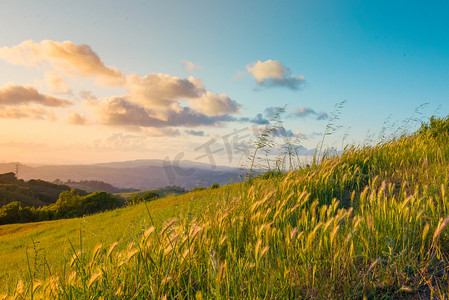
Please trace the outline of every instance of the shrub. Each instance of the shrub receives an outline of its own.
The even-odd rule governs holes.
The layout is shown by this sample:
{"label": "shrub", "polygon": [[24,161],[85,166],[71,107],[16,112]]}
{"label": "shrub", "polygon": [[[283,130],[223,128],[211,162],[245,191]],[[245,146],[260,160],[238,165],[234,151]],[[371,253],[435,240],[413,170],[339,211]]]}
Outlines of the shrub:
{"label": "shrub", "polygon": [[62,192],[54,207],[57,218],[72,217],[81,216],[85,214],[90,214],[120,207],[123,205],[123,201],[120,197],[112,195],[106,192],[96,192],[83,196],[83,190],[75,190]]}
{"label": "shrub", "polygon": [[159,194],[158,194],[154,192],[149,192],[142,195],[136,195],[127,200],[127,205],[134,205],[143,202],[155,200],[159,198]]}
{"label": "shrub", "polygon": [[210,186],[210,189],[216,189],[220,187],[218,186],[220,186],[218,182],[216,182]]}
{"label": "shrub", "polygon": [[119,197],[106,192],[94,192],[94,193],[81,197],[81,207],[84,214],[91,214],[97,212],[108,210],[120,207],[123,205],[123,200]]}
{"label": "shrub", "polygon": [[429,123],[422,123],[422,124],[419,130],[419,133],[424,134],[429,134],[430,136],[435,137],[443,135],[447,135],[449,132],[449,116],[448,116],[444,118],[437,118],[433,116],[429,119]]}
{"label": "shrub", "polygon": [[17,223],[22,221],[21,211],[22,209],[20,202],[14,201],[13,201],[4,206],[0,209],[0,224],[2,224]]}

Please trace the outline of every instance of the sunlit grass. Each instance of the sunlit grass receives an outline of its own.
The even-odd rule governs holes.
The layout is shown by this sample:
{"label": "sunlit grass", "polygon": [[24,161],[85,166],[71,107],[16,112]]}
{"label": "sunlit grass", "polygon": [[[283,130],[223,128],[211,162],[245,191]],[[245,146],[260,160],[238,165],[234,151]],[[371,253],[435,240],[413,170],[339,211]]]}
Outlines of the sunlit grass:
{"label": "sunlit grass", "polygon": [[[137,205],[81,218],[22,224],[0,225],[0,286],[0,293],[5,292],[17,283],[18,279],[27,273],[26,254],[30,256],[34,270],[33,275],[43,276],[48,273],[48,266],[56,272],[61,271],[66,260],[71,257],[70,240],[74,246],[79,247],[80,233],[82,237],[82,243],[85,251],[91,251],[99,242],[107,246],[118,240],[119,244],[118,249],[125,249],[126,245],[138,236],[151,224],[144,204]],[[201,210],[203,206],[207,205],[207,198],[197,196],[202,193],[194,193],[175,197],[158,199],[147,204],[156,226],[161,226],[164,220],[190,213],[196,213]]]}
{"label": "sunlit grass", "polygon": [[[52,274],[35,274],[32,263],[20,282],[10,288],[10,294],[18,297],[130,299],[134,298],[157,299],[217,298],[224,299],[259,298],[263,299],[308,298],[376,298],[383,297],[406,298],[411,296],[424,298],[441,297],[448,294],[448,263],[449,237],[447,233],[449,206],[447,197],[449,170],[449,138],[446,131],[436,135],[425,132],[369,147],[351,147],[340,156],[324,159],[319,164],[268,179],[257,178],[247,182],[169,199],[174,202],[179,201],[180,211],[183,199],[196,207],[190,210],[193,214],[158,215],[157,204],[161,211],[172,211],[174,204],[168,209],[162,199],[148,206],[146,214],[140,205],[139,217],[148,221],[137,238],[138,230],[130,235],[136,238],[115,237],[111,240],[92,239],[91,247],[81,247],[75,241],[63,270],[55,268]],[[107,218],[108,214],[98,214],[98,223]],[[82,235],[83,244],[88,235]]]}

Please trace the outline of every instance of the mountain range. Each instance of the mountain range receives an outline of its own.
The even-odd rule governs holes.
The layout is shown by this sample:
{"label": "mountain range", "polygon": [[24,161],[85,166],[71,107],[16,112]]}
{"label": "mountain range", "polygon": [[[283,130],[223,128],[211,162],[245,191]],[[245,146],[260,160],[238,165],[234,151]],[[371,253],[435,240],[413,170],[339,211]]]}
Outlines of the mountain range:
{"label": "mountain range", "polygon": [[151,159],[152,160],[138,160],[118,162],[103,163],[79,165],[50,165],[32,166],[14,162],[6,163],[0,163],[0,173],[15,172],[18,165],[18,178],[26,180],[35,179],[39,179],[52,182],[58,179],[64,182],[71,181],[94,180],[102,181],[120,188],[130,188],[142,190],[158,188],[175,185],[190,189],[197,187],[207,187],[216,182],[223,184],[229,183],[230,181],[237,182],[241,171],[237,169],[223,166],[217,166],[214,168],[208,164],[189,161],[175,162]]}

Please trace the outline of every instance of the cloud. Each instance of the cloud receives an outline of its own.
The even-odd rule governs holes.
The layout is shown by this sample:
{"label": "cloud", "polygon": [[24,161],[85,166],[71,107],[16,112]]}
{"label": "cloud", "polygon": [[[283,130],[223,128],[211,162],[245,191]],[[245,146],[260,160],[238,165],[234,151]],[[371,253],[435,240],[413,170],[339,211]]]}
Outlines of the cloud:
{"label": "cloud", "polygon": [[51,92],[57,94],[73,94],[73,92],[69,86],[64,79],[64,78],[54,71],[48,71],[45,73],[45,77],[44,79]]}
{"label": "cloud", "polygon": [[294,109],[291,110],[290,116],[296,118],[304,118],[308,116],[315,116],[316,118],[316,120],[324,120],[328,119],[328,116],[326,112],[322,111],[319,113],[317,112],[313,109],[309,107],[301,107],[297,109],[292,108]]}
{"label": "cloud", "polygon": [[80,92],[79,90],[79,95],[82,99],[86,100],[91,101],[97,100],[97,98],[91,91],[85,90],[81,90]]}
{"label": "cloud", "polygon": [[297,130],[294,133],[292,130],[288,130],[284,128],[280,128],[280,129],[273,132],[272,135],[275,137],[288,137],[303,138],[304,136],[301,132]]}
{"label": "cloud", "polygon": [[90,124],[90,121],[85,117],[73,111],[71,112],[70,112],[66,120],[68,124],[77,125],[85,125]]}
{"label": "cloud", "polygon": [[29,86],[23,86],[7,84],[0,88],[0,105],[4,106],[5,105],[11,106],[32,103],[41,104],[39,105],[54,107],[62,107],[72,105],[72,102],[68,100],[59,98],[44,94],[39,93],[35,87]]}
{"label": "cloud", "polygon": [[183,60],[181,60],[181,62],[186,72],[186,73],[191,74],[194,70],[199,69],[202,67],[200,66],[195,64],[189,61]]}
{"label": "cloud", "polygon": [[146,109],[143,107],[132,103],[121,97],[112,97],[103,99],[98,104],[97,111],[102,123],[109,125],[122,125],[150,127],[163,127],[163,122],[154,118],[150,117],[151,111]]}
{"label": "cloud", "polygon": [[264,110],[264,117],[268,119],[272,118],[272,117],[284,108],[280,107],[269,107]]}
{"label": "cloud", "polygon": [[312,108],[308,107],[301,107],[297,109],[292,109],[291,115],[298,118],[303,118],[310,115],[315,115],[317,114]]}
{"label": "cloud", "polygon": [[149,108],[133,103],[122,97],[103,98],[95,107],[102,123],[109,125],[124,126],[134,126],[160,128],[165,127],[173,127],[184,126],[188,127],[205,126],[219,126],[224,122],[236,121],[233,117],[228,115],[216,116],[208,116],[193,110],[188,107],[178,107],[175,109],[166,109],[162,119],[158,113]]}
{"label": "cloud", "polygon": [[252,123],[256,124],[265,125],[269,123],[269,121],[267,119],[263,118],[262,114],[260,113],[256,115],[256,117],[250,120],[249,119],[250,123]]}
{"label": "cloud", "polygon": [[168,128],[146,128],[142,130],[145,135],[151,137],[156,137],[173,136],[177,136],[181,135],[181,133],[178,129]]}
{"label": "cloud", "polygon": [[0,48],[0,58],[14,64],[36,67],[47,64],[59,72],[71,77],[94,77],[98,79],[101,84],[108,85],[118,85],[123,84],[125,78],[121,72],[112,67],[106,66],[96,53],[92,50],[90,46],[85,44],[77,45],[70,41],[59,42],[48,40],[41,41],[40,43],[36,43],[30,40],[27,40],[14,47],[6,47]]}
{"label": "cloud", "polygon": [[8,84],[0,88],[0,118],[19,119],[27,118],[40,120],[47,119],[52,121],[56,120],[56,114],[51,110],[43,107],[64,107],[73,104],[70,101],[63,99],[40,93],[32,86],[23,86]]}
{"label": "cloud", "polygon": [[[122,96],[98,99],[90,91],[80,91],[79,95],[85,102],[96,110],[96,114],[100,117],[100,123],[119,126],[135,127],[136,131],[142,128],[156,128],[184,126],[188,127],[203,126],[222,126],[225,122],[237,121],[230,115],[240,113],[241,106],[227,95],[208,91],[201,80],[193,77],[181,78],[167,74],[151,73],[144,76],[133,74],[127,76],[113,67],[107,66],[93,50],[90,46],[85,44],[77,45],[70,41],[59,42],[47,40],[37,43],[29,40],[12,47],[6,47],[0,48],[0,57],[11,63],[46,69],[51,68],[45,74],[45,82],[53,93],[68,94],[73,93],[64,78],[69,77],[94,78],[98,85],[119,87],[125,89],[126,93]],[[2,98],[0,93],[0,101],[12,105],[13,101],[24,103],[33,101],[45,106],[64,106],[72,103],[67,100],[40,94],[31,87],[22,87],[22,96],[26,91],[27,97],[14,98],[10,96]],[[72,124],[86,124],[87,120],[73,111],[68,117],[67,121]],[[199,68],[194,63],[186,61],[181,61],[188,71]],[[171,135],[175,134],[172,129],[165,131]],[[19,91],[20,87],[15,86],[15,90]],[[34,90],[34,96],[31,95]]]}
{"label": "cloud", "polygon": [[319,120],[325,120],[329,118],[327,113],[323,111],[319,113],[316,119]]}
{"label": "cloud", "polygon": [[321,136],[324,134],[321,132],[313,132],[307,136],[309,137],[307,138],[312,138]]}
{"label": "cloud", "polygon": [[209,116],[216,116],[235,113],[240,113],[241,106],[236,102],[232,100],[225,94],[215,94],[207,91],[198,98],[188,100],[189,105],[194,109]]}
{"label": "cloud", "polygon": [[41,108],[33,108],[24,106],[14,107],[4,107],[0,105],[0,118],[9,119],[24,119],[22,118],[41,120],[48,118],[49,119],[53,119],[52,113],[48,110]]}
{"label": "cloud", "polygon": [[[212,93],[206,90],[202,81],[191,76],[188,78],[181,78],[165,74],[149,74],[145,76],[139,76],[135,74],[130,75],[127,79],[127,94],[123,97],[128,103],[135,106],[132,110],[136,113],[140,111],[139,116],[147,115],[162,121],[167,121],[174,116],[179,118],[188,116],[193,118],[192,124],[216,124],[215,120],[225,120],[229,114],[240,113],[240,105],[231,99],[225,94]],[[183,119],[178,122],[181,124],[190,123]],[[183,106],[186,102],[189,106],[187,107]]]}
{"label": "cloud", "polygon": [[202,81],[191,76],[187,79],[185,79],[161,73],[156,74],[152,73],[145,76],[141,76],[134,74],[130,75],[127,79],[128,96],[135,102],[142,104],[149,104],[163,107],[171,104],[169,102],[176,102],[181,98],[197,98],[206,91]]}
{"label": "cloud", "polygon": [[185,132],[185,133],[189,135],[198,136],[204,136],[205,132],[204,131],[188,130],[187,129],[183,131]]}
{"label": "cloud", "polygon": [[265,87],[284,87],[296,90],[305,82],[304,76],[296,76],[291,73],[290,69],[286,67],[279,61],[274,61],[270,59],[264,62],[260,61],[250,64],[246,66],[247,71],[252,74],[256,81],[258,85]]}

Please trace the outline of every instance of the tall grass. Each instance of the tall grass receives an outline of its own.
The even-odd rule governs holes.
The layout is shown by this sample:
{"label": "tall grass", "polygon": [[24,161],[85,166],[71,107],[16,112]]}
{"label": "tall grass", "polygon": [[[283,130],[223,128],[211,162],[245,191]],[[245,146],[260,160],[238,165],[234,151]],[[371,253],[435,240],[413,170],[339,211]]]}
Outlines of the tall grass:
{"label": "tall grass", "polygon": [[418,133],[373,146],[350,147],[340,156],[322,159],[319,164],[268,179],[257,178],[249,182],[221,187],[215,196],[204,193],[204,197],[210,197],[210,205],[203,213],[170,220],[161,227],[150,226],[139,239],[129,244],[125,250],[119,251],[115,245],[99,245],[91,253],[73,247],[73,257],[66,263],[65,272],[38,277],[31,274],[19,282],[12,297],[40,298],[103,299],[165,299],[316,298],[377,298],[381,297],[404,298],[412,297],[423,298],[446,297],[449,289],[447,271],[448,265],[449,237],[446,228],[449,223],[449,204],[447,195],[449,171],[449,136],[444,126],[439,123],[437,133],[430,123]]}

